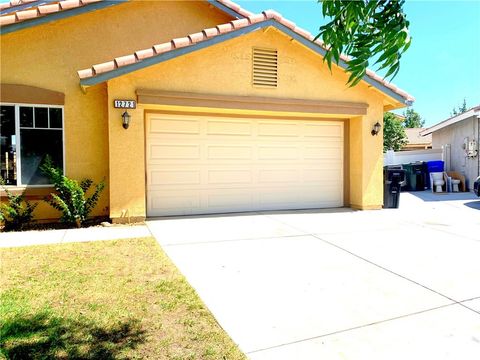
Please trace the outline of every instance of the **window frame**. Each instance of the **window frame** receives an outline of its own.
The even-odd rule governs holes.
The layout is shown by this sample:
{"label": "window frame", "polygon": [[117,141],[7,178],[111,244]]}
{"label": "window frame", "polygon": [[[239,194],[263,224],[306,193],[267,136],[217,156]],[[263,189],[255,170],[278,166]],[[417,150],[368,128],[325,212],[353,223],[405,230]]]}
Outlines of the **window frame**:
{"label": "window frame", "polygon": [[[17,169],[17,185],[5,185],[6,188],[12,189],[39,188],[52,187],[54,184],[43,184],[37,185],[21,184],[22,177],[21,168],[21,152],[20,145],[21,147],[20,107],[33,107],[33,113],[35,113],[34,108],[54,108],[61,109],[61,116],[62,114],[61,122],[62,128],[34,128],[22,127],[22,129],[33,129],[61,131],[62,133],[62,151],[63,173],[66,174],[65,143],[65,132],[64,109],[64,105],[44,104],[22,103],[17,103],[1,102],[0,106],[13,106],[15,117],[16,154],[18,154],[16,163]],[[33,125],[35,125],[35,121],[33,118]],[[35,114],[32,115],[35,119]]]}

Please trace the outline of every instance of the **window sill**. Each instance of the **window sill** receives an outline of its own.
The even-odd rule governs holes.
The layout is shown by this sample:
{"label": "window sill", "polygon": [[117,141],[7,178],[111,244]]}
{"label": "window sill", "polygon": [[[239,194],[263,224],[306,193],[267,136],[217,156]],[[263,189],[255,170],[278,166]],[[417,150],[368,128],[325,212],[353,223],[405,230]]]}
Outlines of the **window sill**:
{"label": "window sill", "polygon": [[[25,194],[25,200],[42,200],[48,195],[54,191],[53,185],[45,185],[43,186],[6,186],[6,189],[12,193],[12,194],[19,195],[23,193]],[[6,197],[6,193],[4,189],[0,189],[0,196],[2,200]]]}

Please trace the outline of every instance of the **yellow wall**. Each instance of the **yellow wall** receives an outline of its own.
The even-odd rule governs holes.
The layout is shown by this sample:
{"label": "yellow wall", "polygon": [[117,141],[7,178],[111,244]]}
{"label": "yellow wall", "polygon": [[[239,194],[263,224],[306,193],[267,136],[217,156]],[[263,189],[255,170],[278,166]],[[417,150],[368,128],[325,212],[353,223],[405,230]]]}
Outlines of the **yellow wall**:
{"label": "yellow wall", "polygon": [[[1,54],[0,79],[1,83],[30,85],[65,93],[65,140],[66,172],[68,176],[79,179],[88,177],[98,181],[105,177],[109,182],[109,163],[107,89],[105,84],[92,88],[84,95],[80,89],[77,71],[98,63],[190,33],[231,20],[227,15],[204,2],[188,1],[141,1],[127,3],[7,34],[0,37]],[[95,211],[96,215],[109,214],[109,191],[107,187]],[[43,203],[36,211],[37,218],[44,219],[58,217],[57,213]],[[143,148],[139,148],[135,150],[139,157],[143,157]],[[117,151],[115,140],[111,152]],[[129,207],[129,195],[124,200]]]}
{"label": "yellow wall", "polygon": [[[65,93],[65,138],[67,175],[78,179],[89,177],[97,181],[106,177],[108,185],[94,214],[108,214],[114,218],[133,218],[145,216],[145,138],[144,113],[149,107],[142,105],[132,112],[131,128],[126,131],[121,126],[121,110],[112,108],[112,101],[119,98],[136,99],[135,89],[142,88],[211,94],[360,102],[369,104],[367,116],[350,118],[350,199],[352,206],[360,208],[378,208],[382,203],[382,135],[371,137],[370,131],[374,123],[382,120],[386,98],[377,90],[363,83],[353,88],[346,88],[347,74],[335,67],[332,75],[319,56],[272,28],[266,31],[261,30],[170,61],[135,72],[89,88],[85,94],[81,92],[76,71],[123,55],[231,20],[228,16],[204,2],[194,1],[142,1],[127,3],[0,36],[1,54],[1,83],[30,85]],[[277,48],[279,52],[279,86],[275,89],[256,88],[251,85],[251,46]],[[51,218],[59,215],[43,204],[36,210],[37,218]]]}
{"label": "yellow wall", "polygon": [[[262,30],[162,63],[108,81],[109,105],[110,161],[111,181],[110,195],[111,199],[111,214],[113,218],[129,216],[145,216],[145,161],[144,157],[145,139],[145,128],[144,115],[148,108],[158,109],[163,107],[140,105],[136,111],[130,111],[132,116],[131,127],[126,132],[121,126],[121,111],[112,108],[112,98],[136,99],[135,89],[141,88],[209,94],[290,98],[368,103],[368,115],[350,119],[350,200],[353,207],[367,209],[381,207],[383,199],[382,158],[382,134],[373,137],[370,132],[374,123],[383,119],[384,96],[363,83],[353,88],[346,88],[347,75],[336,67],[331,74],[318,55],[303,47],[271,27],[267,32]],[[253,46],[276,48],[279,53],[279,83],[276,89],[257,88],[251,85],[251,52]]]}

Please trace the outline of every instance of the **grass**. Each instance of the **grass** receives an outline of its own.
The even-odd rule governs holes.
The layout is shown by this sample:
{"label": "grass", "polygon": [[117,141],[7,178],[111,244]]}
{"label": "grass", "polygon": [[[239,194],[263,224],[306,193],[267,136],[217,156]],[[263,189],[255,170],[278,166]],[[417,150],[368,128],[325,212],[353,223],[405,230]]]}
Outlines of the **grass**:
{"label": "grass", "polygon": [[194,291],[152,238],[88,243],[68,244],[0,250],[1,275],[0,280],[0,358],[13,359],[124,359],[246,359],[217,323]]}

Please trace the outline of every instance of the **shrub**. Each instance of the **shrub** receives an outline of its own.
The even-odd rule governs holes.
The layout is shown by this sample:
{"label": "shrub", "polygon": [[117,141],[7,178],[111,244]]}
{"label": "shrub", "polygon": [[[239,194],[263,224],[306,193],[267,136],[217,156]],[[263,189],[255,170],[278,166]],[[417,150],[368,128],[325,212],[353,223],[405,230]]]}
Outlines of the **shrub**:
{"label": "shrub", "polygon": [[51,206],[62,213],[61,221],[70,225],[81,227],[87,219],[89,215],[96,205],[105,186],[104,180],[93,187],[93,193],[88,198],[86,194],[93,184],[92,179],[85,179],[79,182],[64,175],[62,170],[54,165],[51,159],[47,156],[41,167],[42,172],[46,175],[54,186],[56,193],[52,193],[46,200]]}
{"label": "shrub", "polygon": [[8,202],[4,203],[0,203],[0,222],[4,222],[4,231],[16,231],[25,229],[31,222],[33,218],[33,212],[38,204],[33,204],[25,200],[25,195],[23,191],[20,195],[15,195],[6,188],[4,180],[0,177],[0,184],[7,196]]}

